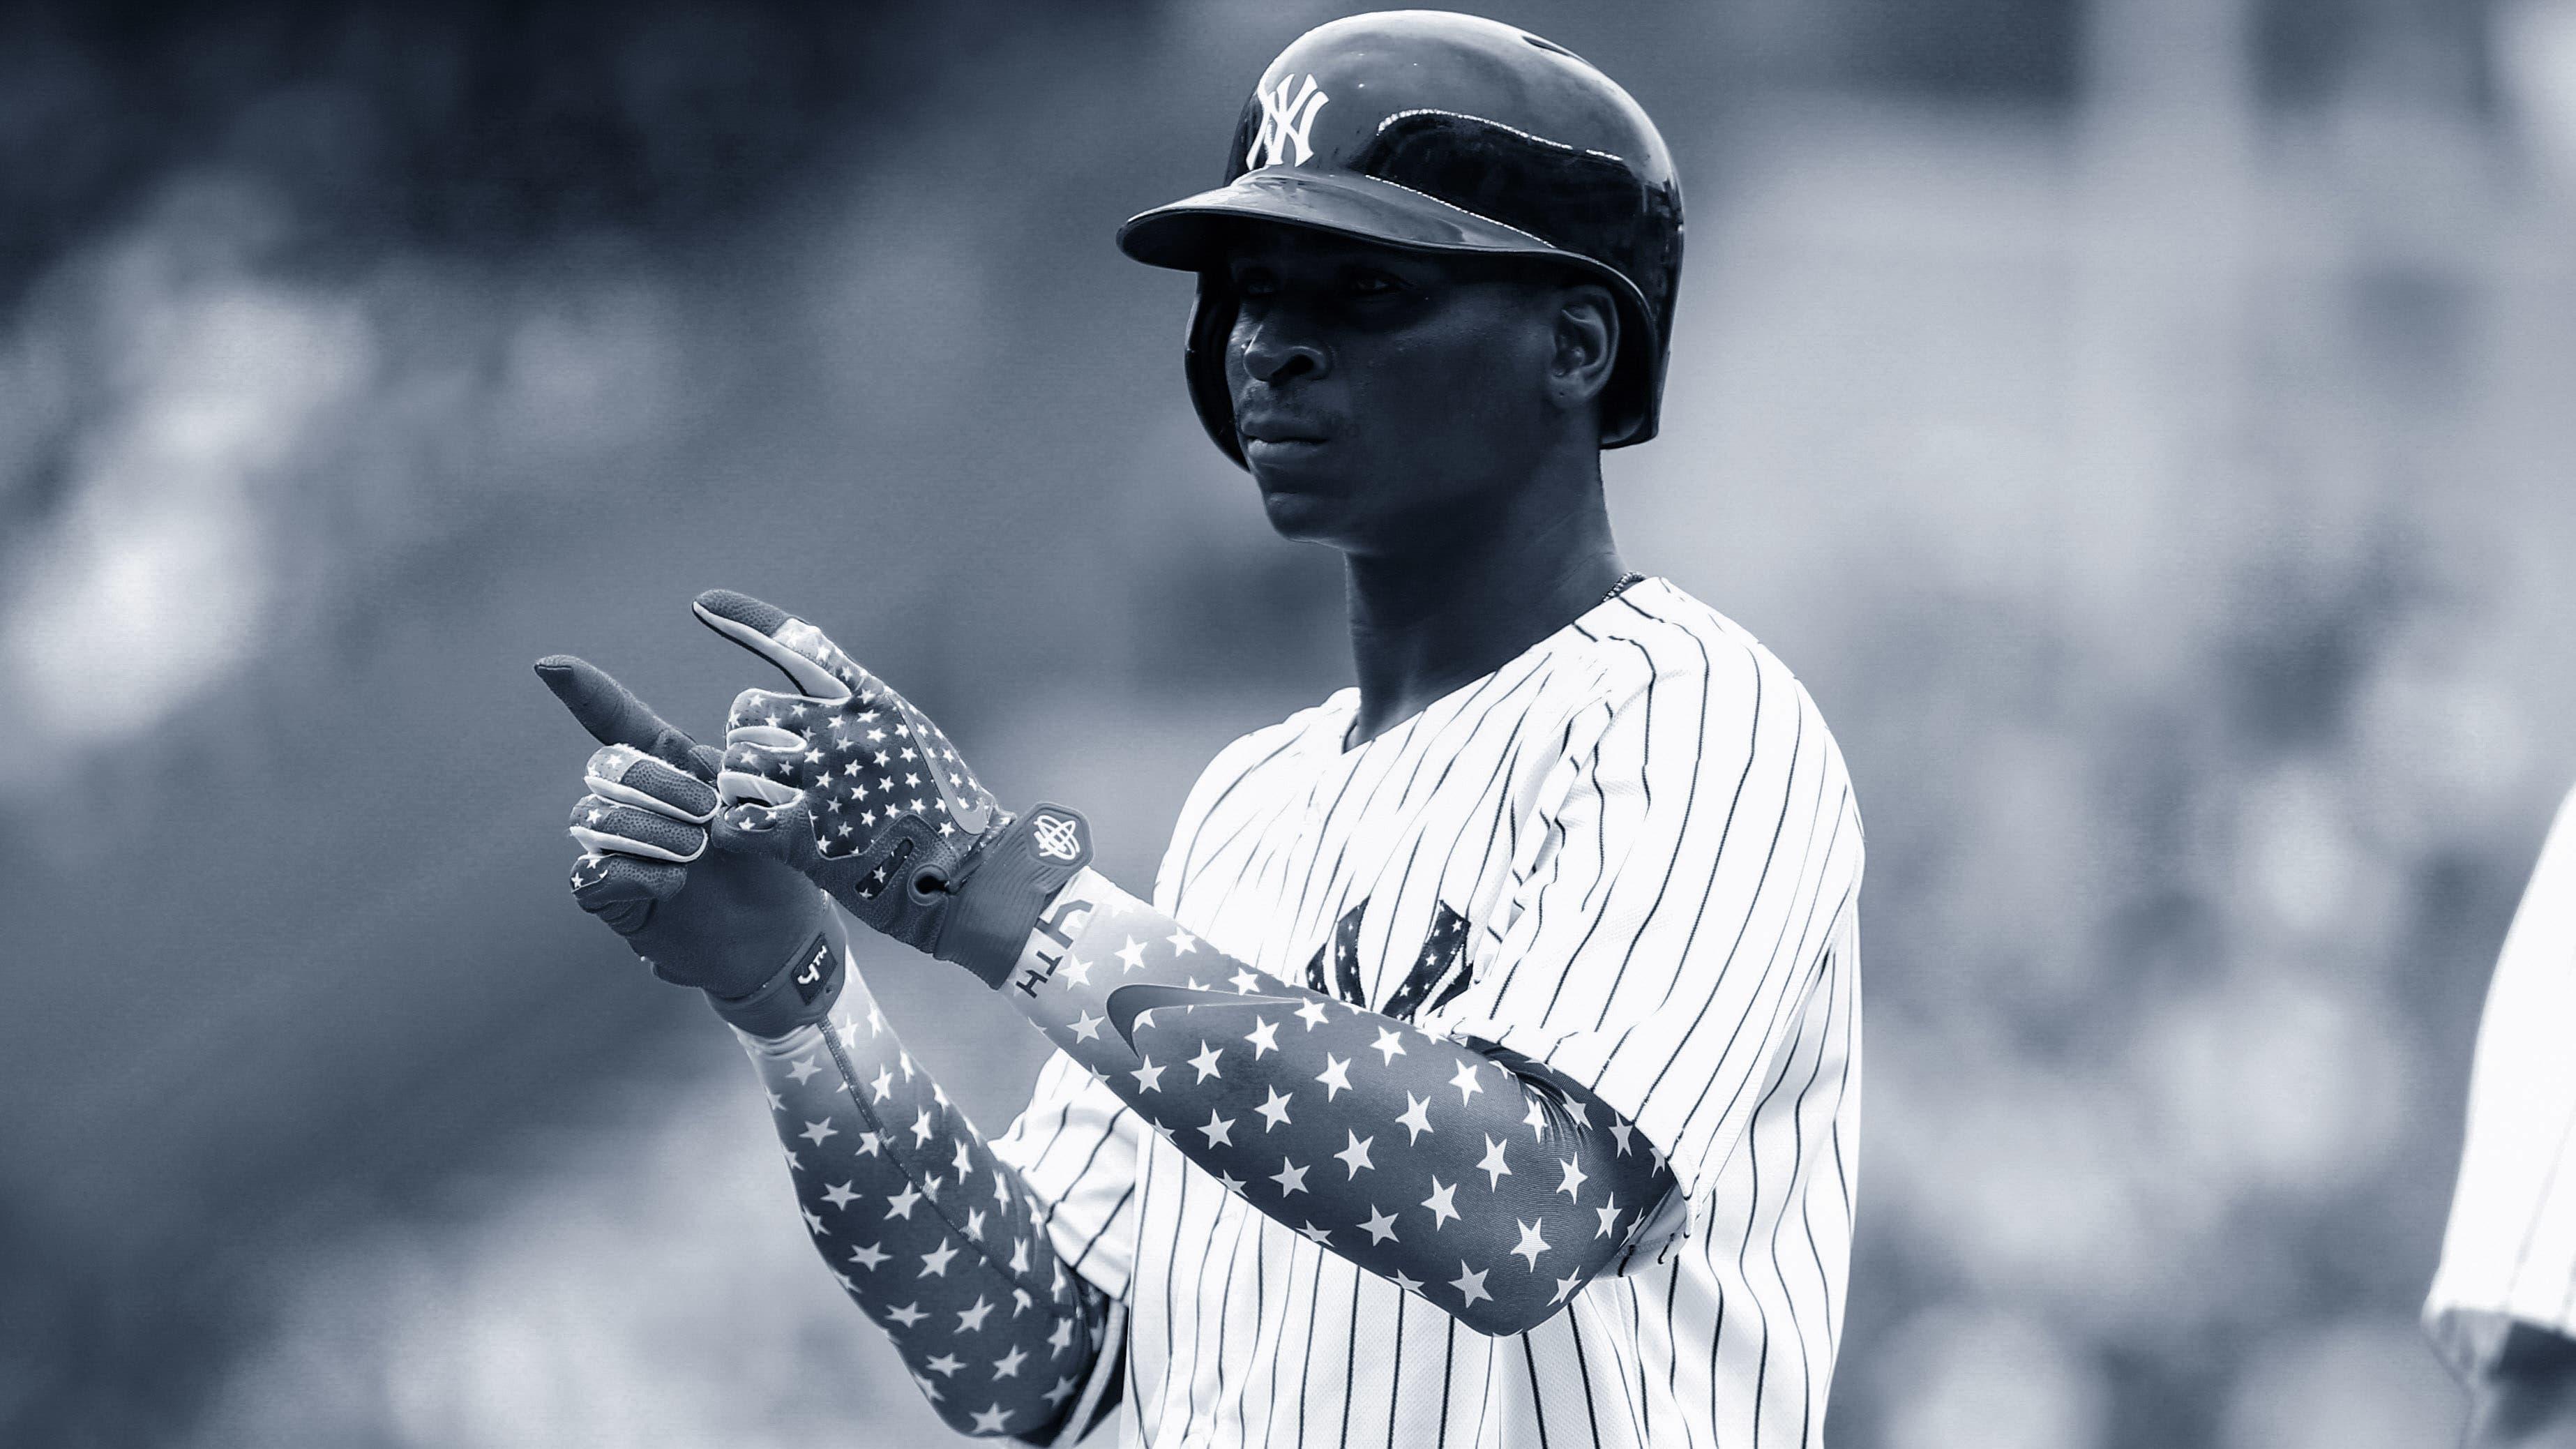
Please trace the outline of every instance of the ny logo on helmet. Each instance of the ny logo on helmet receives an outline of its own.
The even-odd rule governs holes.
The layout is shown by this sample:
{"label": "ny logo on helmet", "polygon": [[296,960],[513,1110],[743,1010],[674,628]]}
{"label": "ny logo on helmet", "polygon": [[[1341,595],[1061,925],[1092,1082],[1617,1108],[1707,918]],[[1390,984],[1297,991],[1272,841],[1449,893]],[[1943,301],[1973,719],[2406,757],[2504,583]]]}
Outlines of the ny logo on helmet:
{"label": "ny logo on helmet", "polygon": [[1263,110],[1263,120],[1244,161],[1247,171],[1286,162],[1305,163],[1313,153],[1308,139],[1316,116],[1329,100],[1311,74],[1305,77],[1303,87],[1292,94],[1293,75],[1282,77],[1274,90],[1255,89]]}

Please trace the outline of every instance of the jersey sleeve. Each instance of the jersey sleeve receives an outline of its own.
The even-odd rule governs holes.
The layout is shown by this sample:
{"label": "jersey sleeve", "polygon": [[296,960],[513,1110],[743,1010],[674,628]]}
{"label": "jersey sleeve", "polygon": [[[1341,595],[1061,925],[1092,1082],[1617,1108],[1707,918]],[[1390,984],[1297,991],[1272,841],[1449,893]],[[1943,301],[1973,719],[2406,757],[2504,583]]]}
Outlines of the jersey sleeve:
{"label": "jersey sleeve", "polygon": [[1043,1225],[1060,1258],[1089,1283],[1114,1299],[1124,1299],[1134,1264],[1138,1215],[1137,1180],[1143,1125],[1129,1108],[1072,1058],[1058,1051],[1043,1068],[1030,1105],[993,1146],[996,1156],[1016,1169],[1038,1201]]}
{"label": "jersey sleeve", "polygon": [[1575,731],[1542,786],[1489,959],[1467,989],[1423,1025],[1518,1051],[1584,1084],[1632,1123],[1671,1166],[1685,1202],[1697,1206],[1798,1037],[1831,953],[1849,950],[1863,854],[1857,811],[1839,753],[1812,702],[1785,667],[1751,644],[1705,670],[1662,669],[1595,706],[1589,743]]}
{"label": "jersey sleeve", "polygon": [[2566,1046],[2576,1027],[2576,793],[2561,805],[2494,968],[2474,1056],[2462,1160],[2439,1264],[2424,1310],[2427,1328],[2454,1366],[2468,1371],[2489,1355],[2475,1325],[2526,1323],[2576,1337],[2576,1056]]}

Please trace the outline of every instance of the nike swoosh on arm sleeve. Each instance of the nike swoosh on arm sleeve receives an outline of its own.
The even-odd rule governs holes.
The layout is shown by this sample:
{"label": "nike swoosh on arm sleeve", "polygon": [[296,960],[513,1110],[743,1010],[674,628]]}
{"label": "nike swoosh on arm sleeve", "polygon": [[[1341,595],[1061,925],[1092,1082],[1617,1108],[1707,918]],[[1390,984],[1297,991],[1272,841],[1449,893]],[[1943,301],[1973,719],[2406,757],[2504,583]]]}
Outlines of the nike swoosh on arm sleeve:
{"label": "nike swoosh on arm sleeve", "polygon": [[1063,1050],[1223,1188],[1320,1246],[1418,1295],[1468,1327],[1490,1335],[1522,1332],[1556,1313],[1586,1282],[1620,1262],[1646,1211],[1671,1192],[1672,1178],[1646,1144],[1584,1088],[1527,1057],[1447,1039],[1312,990],[1277,981],[1219,953],[1164,915],[1086,869],[1055,898],[1002,992]]}

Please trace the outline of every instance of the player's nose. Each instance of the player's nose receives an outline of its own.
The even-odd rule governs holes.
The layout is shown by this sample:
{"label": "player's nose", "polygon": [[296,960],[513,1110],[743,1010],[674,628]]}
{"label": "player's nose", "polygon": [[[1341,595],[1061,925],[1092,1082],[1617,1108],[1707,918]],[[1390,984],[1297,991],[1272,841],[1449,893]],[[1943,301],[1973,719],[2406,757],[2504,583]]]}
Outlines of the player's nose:
{"label": "player's nose", "polygon": [[1237,328],[1236,341],[1246,379],[1275,387],[1301,377],[1319,377],[1329,372],[1330,353],[1310,336],[1293,327],[1288,319],[1275,312],[1258,319],[1247,319]]}

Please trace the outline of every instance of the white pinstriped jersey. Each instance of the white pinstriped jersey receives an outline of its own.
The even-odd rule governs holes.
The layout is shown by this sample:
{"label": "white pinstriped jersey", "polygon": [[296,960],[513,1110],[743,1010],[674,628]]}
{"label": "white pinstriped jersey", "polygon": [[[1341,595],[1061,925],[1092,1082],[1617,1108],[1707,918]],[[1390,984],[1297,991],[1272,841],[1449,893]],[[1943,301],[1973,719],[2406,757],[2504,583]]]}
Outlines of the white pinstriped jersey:
{"label": "white pinstriped jersey", "polygon": [[2460,1315],[2497,1315],[2576,1336],[2576,874],[2576,793],[2561,805],[2494,969],[2474,1058],[2464,1152],[2441,1258],[2424,1312],[2436,1338],[2465,1369],[2483,1350],[2470,1339]]}
{"label": "white pinstriped jersey", "polygon": [[1532,1055],[1590,1084],[1667,1155],[1687,1203],[1687,1234],[1576,1292],[1567,1310],[1523,1336],[1489,1339],[1245,1205],[1061,1055],[1046,1070],[1030,1108],[996,1149],[1052,1207],[1051,1237],[1076,1270],[1130,1306],[1122,1432],[1128,1445],[1703,1445],[1771,1449],[1818,1444],[1842,1310],[1852,1217],[1859,1078],[1856,900],[1863,862],[1860,824],[1841,757],[1811,700],[1787,669],[1738,626],[1664,581],[1646,580],[1373,741],[1343,749],[1358,701],[1350,690],[1223,750],[1190,794],[1156,885],[1155,905],[1225,952],[1273,974]]}

